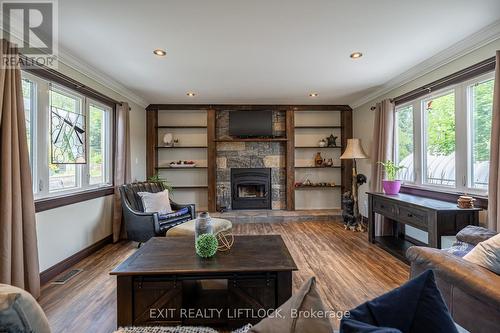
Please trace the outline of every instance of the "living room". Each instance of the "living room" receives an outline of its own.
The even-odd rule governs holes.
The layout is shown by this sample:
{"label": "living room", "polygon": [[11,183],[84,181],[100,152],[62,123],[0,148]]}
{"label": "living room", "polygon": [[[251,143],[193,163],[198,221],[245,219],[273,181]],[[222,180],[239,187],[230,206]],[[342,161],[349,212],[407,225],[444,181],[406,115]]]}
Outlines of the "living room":
{"label": "living room", "polygon": [[497,0],[383,1],[239,1],[219,0],[203,3],[188,1],[47,0],[39,1],[2,1],[2,51],[0,108],[0,332],[500,332],[500,172],[500,4]]}

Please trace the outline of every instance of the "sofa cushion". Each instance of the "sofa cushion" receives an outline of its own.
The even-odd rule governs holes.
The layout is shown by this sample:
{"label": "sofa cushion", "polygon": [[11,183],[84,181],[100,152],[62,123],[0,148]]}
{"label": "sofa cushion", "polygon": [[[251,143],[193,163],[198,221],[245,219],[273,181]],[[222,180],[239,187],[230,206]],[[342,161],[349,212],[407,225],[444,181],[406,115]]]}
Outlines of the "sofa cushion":
{"label": "sofa cushion", "polygon": [[0,332],[11,333],[50,333],[50,328],[46,317],[43,311],[31,294],[19,288],[4,284],[0,284]]}
{"label": "sofa cushion", "polygon": [[449,248],[443,249],[443,251],[450,253],[459,257],[463,257],[468,253],[474,248],[474,245],[465,242],[457,241]]}
{"label": "sofa cushion", "polygon": [[462,258],[466,260],[479,265],[495,273],[500,275],[500,234],[497,235],[477,244],[478,245]]}
{"label": "sofa cushion", "polygon": [[248,333],[331,333],[332,329],[328,316],[317,316],[317,319],[307,315],[300,315],[300,313],[326,313],[323,304],[316,288],[316,282],[313,276],[303,285],[299,291],[277,309],[274,314],[264,319],[250,329]]}
{"label": "sofa cushion", "polygon": [[469,225],[457,233],[456,237],[458,241],[475,245],[492,237],[496,235],[497,233],[482,227]]}
{"label": "sofa cushion", "polygon": [[161,215],[172,213],[172,209],[170,204],[169,193],[168,189],[160,192],[155,193],[147,192],[140,192],[136,193],[141,197],[143,208],[144,206],[144,212],[157,212]]}
{"label": "sofa cushion", "polygon": [[[418,276],[399,287],[385,294],[365,303],[350,311],[350,315],[347,319],[342,319],[339,332],[343,332],[344,322],[348,319],[355,320],[379,327],[384,327],[395,328],[404,333],[421,332],[425,332],[429,333],[436,332],[457,332],[455,325],[444,302],[435,282],[434,274],[431,270],[427,270]],[[350,322],[348,322],[346,327],[349,327]]]}

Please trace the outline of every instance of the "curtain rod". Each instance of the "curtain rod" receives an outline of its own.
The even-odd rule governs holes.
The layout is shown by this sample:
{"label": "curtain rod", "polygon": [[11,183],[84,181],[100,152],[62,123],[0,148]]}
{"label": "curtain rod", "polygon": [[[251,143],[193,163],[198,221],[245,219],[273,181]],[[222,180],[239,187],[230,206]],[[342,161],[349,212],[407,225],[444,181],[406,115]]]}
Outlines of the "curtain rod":
{"label": "curtain rod", "polygon": [[[439,90],[451,85],[466,81],[476,76],[482,75],[495,69],[496,57],[492,57],[456,72],[452,74],[415,89],[390,100],[396,104],[396,105],[405,103],[417,98],[421,97],[434,91]],[[373,106],[369,109],[373,112],[376,108],[376,106]]]}
{"label": "curtain rod", "polygon": [[28,67],[24,66],[24,63],[31,63],[26,55],[19,53],[19,56],[21,65],[21,69],[34,74],[40,76],[45,79],[61,84],[66,85],[75,90],[98,100],[107,104],[119,104],[121,103],[91,88],[72,78],[61,73],[56,70],[41,64],[36,64],[32,67]]}

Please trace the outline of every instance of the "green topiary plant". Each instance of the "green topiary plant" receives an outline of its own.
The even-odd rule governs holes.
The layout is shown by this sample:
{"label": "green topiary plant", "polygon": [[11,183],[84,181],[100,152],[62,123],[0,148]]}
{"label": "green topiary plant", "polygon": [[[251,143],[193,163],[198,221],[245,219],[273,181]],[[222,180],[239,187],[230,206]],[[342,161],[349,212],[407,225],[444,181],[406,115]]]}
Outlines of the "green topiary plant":
{"label": "green topiary plant", "polygon": [[173,188],[171,184],[165,179],[162,179],[158,173],[155,174],[147,178],[147,180],[151,182],[162,183],[164,187],[164,188],[168,190],[170,194],[173,193]]}
{"label": "green topiary plant", "polygon": [[218,241],[215,235],[211,234],[202,234],[196,239],[195,246],[196,252],[200,257],[207,258],[214,256],[217,251],[218,247]]}

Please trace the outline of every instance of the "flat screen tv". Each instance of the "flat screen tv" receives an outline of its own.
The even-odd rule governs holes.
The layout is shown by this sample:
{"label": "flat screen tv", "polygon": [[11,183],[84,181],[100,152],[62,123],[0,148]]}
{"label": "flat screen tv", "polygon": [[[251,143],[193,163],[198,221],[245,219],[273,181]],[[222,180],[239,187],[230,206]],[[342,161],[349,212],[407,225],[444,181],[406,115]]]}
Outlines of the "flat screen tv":
{"label": "flat screen tv", "polygon": [[231,111],[229,114],[229,133],[231,136],[243,138],[260,137],[272,137],[272,111]]}

